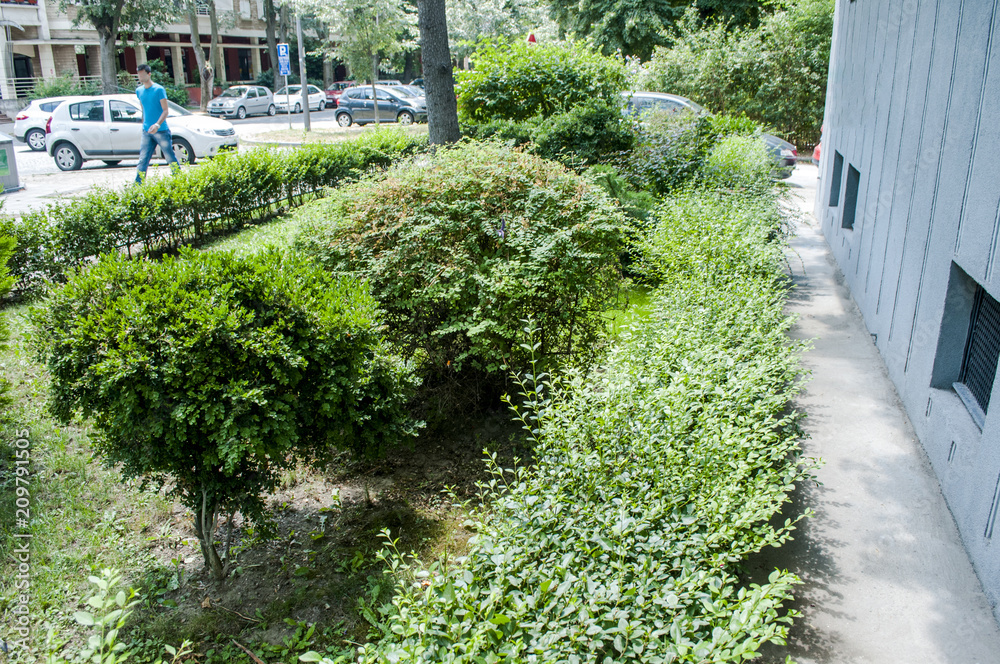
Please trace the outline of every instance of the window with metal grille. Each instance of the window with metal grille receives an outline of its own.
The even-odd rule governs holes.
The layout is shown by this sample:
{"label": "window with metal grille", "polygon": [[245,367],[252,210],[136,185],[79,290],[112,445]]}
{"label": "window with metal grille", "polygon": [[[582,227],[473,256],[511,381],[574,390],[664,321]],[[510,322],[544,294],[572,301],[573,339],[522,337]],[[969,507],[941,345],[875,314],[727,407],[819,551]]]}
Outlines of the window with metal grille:
{"label": "window with metal grille", "polygon": [[835,207],[839,206],[840,200],[840,196],[841,184],[843,176],[843,157],[839,151],[835,151],[834,155],[833,170],[831,178],[831,184],[829,202],[829,207]]}
{"label": "window with metal grille", "polygon": [[992,388],[1000,355],[1000,304],[981,287],[977,286],[971,317],[968,336],[959,381],[969,392],[984,415],[988,412]]}
{"label": "window with metal grille", "polygon": [[854,166],[849,164],[846,180],[846,186],[843,215],[842,220],[842,227],[848,229],[853,229],[855,223],[860,177],[860,173]]}

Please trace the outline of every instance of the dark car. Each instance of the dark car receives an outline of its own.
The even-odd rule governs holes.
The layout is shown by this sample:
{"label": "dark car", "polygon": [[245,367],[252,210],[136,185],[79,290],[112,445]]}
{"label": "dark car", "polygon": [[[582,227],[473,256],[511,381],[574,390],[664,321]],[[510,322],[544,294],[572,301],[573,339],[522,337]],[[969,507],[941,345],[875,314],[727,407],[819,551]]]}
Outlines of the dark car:
{"label": "dark car", "polygon": [[377,86],[366,85],[349,88],[343,91],[338,101],[336,116],[338,124],[345,128],[355,123],[362,125],[375,121],[375,101],[377,96],[379,122],[398,122],[405,125],[418,121],[426,121],[427,117],[426,102],[424,97],[415,95],[399,86]]}
{"label": "dark car", "polygon": [[778,137],[765,133],[761,134],[761,135],[774,162],[776,167],[774,175],[782,179],[790,177],[797,162],[797,150],[796,146]]}

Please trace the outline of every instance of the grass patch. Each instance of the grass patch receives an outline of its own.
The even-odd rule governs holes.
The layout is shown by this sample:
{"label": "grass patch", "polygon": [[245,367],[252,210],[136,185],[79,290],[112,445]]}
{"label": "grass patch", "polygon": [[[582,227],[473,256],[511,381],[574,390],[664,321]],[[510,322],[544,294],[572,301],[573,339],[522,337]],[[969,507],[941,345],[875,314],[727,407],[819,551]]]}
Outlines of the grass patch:
{"label": "grass patch", "polygon": [[[335,143],[356,138],[363,133],[371,133],[386,129],[382,126],[368,125],[364,126],[354,125],[350,127],[327,127],[313,128],[308,133],[302,128],[283,129],[265,132],[253,135],[250,140],[256,143],[268,143],[279,144],[290,143],[301,144],[324,143]],[[425,123],[405,126],[401,125],[397,128],[410,136],[427,135],[429,126]]]}

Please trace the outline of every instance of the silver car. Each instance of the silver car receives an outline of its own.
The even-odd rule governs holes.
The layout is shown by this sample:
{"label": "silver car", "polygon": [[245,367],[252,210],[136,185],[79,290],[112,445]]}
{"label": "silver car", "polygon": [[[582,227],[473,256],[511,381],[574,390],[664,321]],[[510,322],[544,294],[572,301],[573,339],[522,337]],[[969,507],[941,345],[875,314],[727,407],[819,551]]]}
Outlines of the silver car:
{"label": "silver car", "polygon": [[25,143],[34,151],[44,151],[46,147],[45,128],[47,122],[52,113],[66,97],[52,97],[33,100],[23,109],[16,114],[14,125],[14,136]]}
{"label": "silver car", "polygon": [[241,85],[227,88],[221,95],[211,100],[207,106],[208,113],[214,117],[234,117],[242,119],[249,115],[260,114],[275,115],[277,109],[271,91],[263,86],[253,86]]}

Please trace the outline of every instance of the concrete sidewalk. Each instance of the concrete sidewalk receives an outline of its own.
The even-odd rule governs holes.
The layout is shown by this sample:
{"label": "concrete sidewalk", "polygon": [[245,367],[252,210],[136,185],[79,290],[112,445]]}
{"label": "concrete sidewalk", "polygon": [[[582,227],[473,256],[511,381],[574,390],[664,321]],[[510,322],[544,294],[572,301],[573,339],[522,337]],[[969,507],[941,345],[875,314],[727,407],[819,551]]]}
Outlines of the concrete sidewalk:
{"label": "concrete sidewalk", "polygon": [[779,663],[789,654],[800,664],[1000,664],[1000,630],[966,553],[928,461],[886,373],[885,368],[811,212],[817,183],[815,166],[800,164],[790,182],[803,214],[789,259],[795,287],[787,309],[800,317],[790,336],[814,340],[813,349],[804,355],[804,366],[812,375],[797,403],[808,414],[803,425],[810,438],[803,442],[806,455],[826,462],[816,473],[819,484],[798,487],[795,507],[814,509],[814,517],[801,523],[795,540],[754,560],[751,570],[758,578],[774,567],[790,569],[802,579],[793,607],[803,614],[792,628],[788,647],[768,647],[762,662]]}

